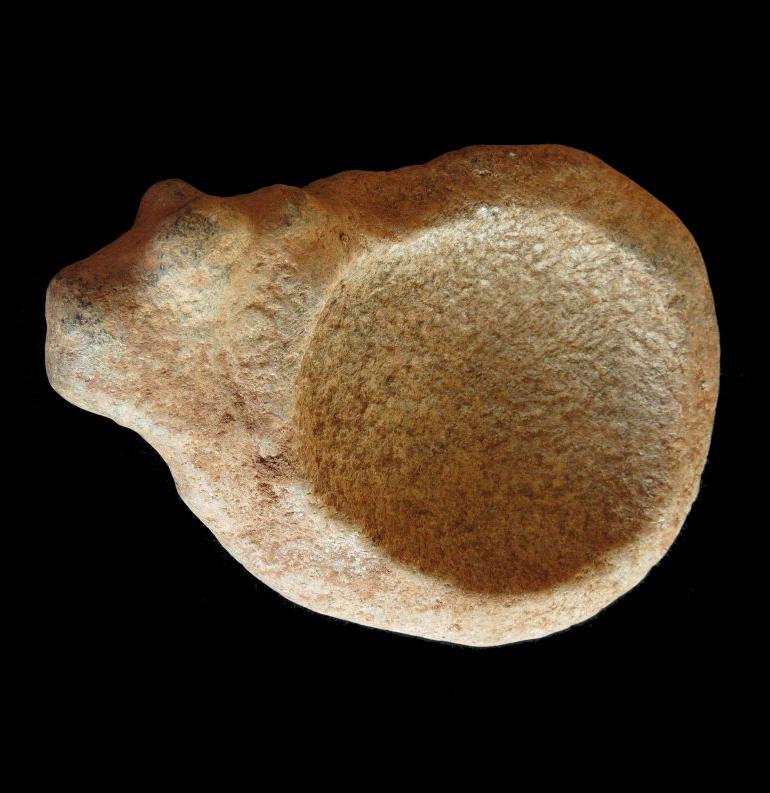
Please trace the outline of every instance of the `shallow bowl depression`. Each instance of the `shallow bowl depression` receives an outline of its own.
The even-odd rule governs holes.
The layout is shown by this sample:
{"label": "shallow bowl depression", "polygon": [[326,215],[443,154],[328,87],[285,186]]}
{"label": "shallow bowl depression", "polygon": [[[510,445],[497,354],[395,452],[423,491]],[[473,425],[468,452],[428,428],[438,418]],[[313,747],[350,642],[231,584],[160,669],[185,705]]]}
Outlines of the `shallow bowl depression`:
{"label": "shallow bowl depression", "polygon": [[482,207],[473,222],[460,221],[419,232],[409,240],[363,255],[334,286],[311,333],[298,374],[296,414],[302,469],[324,502],[338,510],[395,559],[469,590],[518,594],[548,588],[604,561],[606,553],[657,527],[671,496],[676,460],[668,446],[682,417],[664,373],[674,366],[684,330],[667,311],[666,296],[653,287],[649,264],[620,247],[600,231],[553,212],[524,212]]}

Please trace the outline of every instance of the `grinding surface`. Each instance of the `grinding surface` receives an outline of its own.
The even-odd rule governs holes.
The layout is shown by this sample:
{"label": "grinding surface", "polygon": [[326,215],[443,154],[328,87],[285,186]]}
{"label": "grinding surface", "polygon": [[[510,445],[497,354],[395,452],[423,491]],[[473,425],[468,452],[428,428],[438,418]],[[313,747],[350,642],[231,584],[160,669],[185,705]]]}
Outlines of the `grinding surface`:
{"label": "grinding surface", "polygon": [[300,189],[278,186],[231,198],[213,198],[175,180],[159,184],[145,195],[134,228],[101,252],[62,271],[48,287],[46,360],[51,383],[66,399],[139,431],[167,460],[182,498],[248,570],[298,604],[355,622],[460,643],[487,646],[542,636],[586,619],[636,584],[670,547],[697,492],[710,437],[718,383],[718,337],[708,282],[696,244],[677,218],[646,192],[590,155],[560,146],[474,147],[391,173],[349,172]]}

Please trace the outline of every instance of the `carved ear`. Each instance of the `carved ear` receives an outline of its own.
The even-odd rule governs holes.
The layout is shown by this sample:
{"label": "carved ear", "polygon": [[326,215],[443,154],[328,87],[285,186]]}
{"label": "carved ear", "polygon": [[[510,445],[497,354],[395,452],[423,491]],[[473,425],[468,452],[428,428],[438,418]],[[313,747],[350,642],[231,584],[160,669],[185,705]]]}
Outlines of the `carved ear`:
{"label": "carved ear", "polygon": [[149,219],[158,219],[181,207],[204,194],[187,183],[178,179],[169,179],[157,183],[148,189],[141,200],[137,214],[135,224],[143,222]]}

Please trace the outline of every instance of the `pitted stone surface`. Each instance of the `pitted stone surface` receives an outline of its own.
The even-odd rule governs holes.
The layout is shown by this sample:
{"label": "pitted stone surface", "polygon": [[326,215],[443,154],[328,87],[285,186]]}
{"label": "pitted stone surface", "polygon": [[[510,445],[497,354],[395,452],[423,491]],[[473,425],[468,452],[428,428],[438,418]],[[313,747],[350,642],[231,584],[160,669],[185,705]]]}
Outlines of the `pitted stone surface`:
{"label": "pitted stone surface", "polygon": [[[657,292],[643,262],[626,253],[601,233],[553,214],[498,210],[485,222],[461,222],[434,229],[368,259],[342,278],[327,300],[304,356],[297,388],[301,459],[316,490],[398,559],[478,591],[528,592],[564,581],[637,533],[654,533],[661,506],[670,496],[670,472],[682,464],[670,443],[681,431],[681,416],[664,372],[675,371],[683,328],[670,320],[665,298]],[[560,239],[561,249],[550,250],[548,240]]]}
{"label": "pitted stone surface", "polygon": [[708,282],[696,244],[675,216],[637,186],[588,154],[557,146],[471,148],[391,173],[347,172],[300,189],[279,186],[232,198],[213,198],[175,180],[159,184],[145,195],[134,227],[111,246],[61,272],[49,286],[46,362],[52,385],[66,398],[140,432],[166,458],[183,499],[248,570],[298,604],[367,625],[460,643],[487,646],[542,636],[588,618],[638,582],[670,547],[693,501],[707,453],[718,386],[718,337]]}

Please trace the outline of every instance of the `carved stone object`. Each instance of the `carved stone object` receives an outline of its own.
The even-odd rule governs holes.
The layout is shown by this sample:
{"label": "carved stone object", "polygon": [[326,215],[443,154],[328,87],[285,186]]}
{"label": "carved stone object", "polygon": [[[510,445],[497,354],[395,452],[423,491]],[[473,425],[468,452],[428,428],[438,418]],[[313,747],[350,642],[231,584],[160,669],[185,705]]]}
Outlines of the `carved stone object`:
{"label": "carved stone object", "polygon": [[139,432],[167,461],[181,497],[236,559],[262,581],[299,605],[364,625],[467,645],[494,645],[541,637],[589,618],[638,583],[664,555],[679,531],[698,490],[712,430],[719,375],[718,333],[707,275],[696,244],[677,217],[637,185],[588,154],[562,146],[477,146],[389,173],[347,172],[300,188],[276,186],[229,198],[208,197],[181,181],[160,182],[144,196],[134,226],[113,244],[60,272],[48,287],[46,363],[51,384],[67,400]]}

